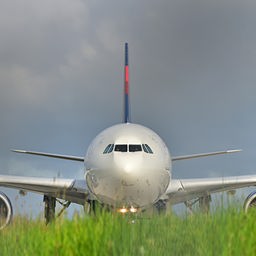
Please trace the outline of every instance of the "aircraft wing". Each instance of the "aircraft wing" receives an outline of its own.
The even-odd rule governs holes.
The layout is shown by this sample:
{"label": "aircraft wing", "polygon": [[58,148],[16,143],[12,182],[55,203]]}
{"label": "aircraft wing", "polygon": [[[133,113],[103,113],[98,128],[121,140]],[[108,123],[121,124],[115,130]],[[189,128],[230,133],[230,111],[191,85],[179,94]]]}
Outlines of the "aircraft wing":
{"label": "aircraft wing", "polygon": [[52,178],[30,177],[20,176],[4,175],[0,175],[0,186],[4,187],[13,188],[21,190],[29,191],[41,194],[55,197],[60,199],[64,199],[69,201],[83,205],[89,196],[89,191],[87,186],[85,180],[71,179]]}
{"label": "aircraft wing", "polygon": [[175,179],[171,181],[164,196],[160,199],[167,199],[173,204],[184,202],[189,200],[208,195],[218,192],[227,191],[256,185],[256,175],[249,175],[245,176],[239,176],[227,177],[211,178],[189,179]]}

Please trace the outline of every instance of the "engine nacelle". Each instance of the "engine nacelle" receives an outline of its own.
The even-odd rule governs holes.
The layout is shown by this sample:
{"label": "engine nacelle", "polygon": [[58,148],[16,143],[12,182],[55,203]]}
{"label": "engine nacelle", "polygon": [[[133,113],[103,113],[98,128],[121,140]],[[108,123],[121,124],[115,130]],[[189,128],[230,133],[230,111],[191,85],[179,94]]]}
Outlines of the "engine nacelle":
{"label": "engine nacelle", "polygon": [[244,211],[247,213],[249,209],[249,208],[256,207],[256,191],[253,191],[253,192],[249,194],[244,203]]}
{"label": "engine nacelle", "polygon": [[13,214],[12,206],[10,201],[8,197],[2,192],[0,192],[0,230],[7,226],[10,222],[12,218]]}

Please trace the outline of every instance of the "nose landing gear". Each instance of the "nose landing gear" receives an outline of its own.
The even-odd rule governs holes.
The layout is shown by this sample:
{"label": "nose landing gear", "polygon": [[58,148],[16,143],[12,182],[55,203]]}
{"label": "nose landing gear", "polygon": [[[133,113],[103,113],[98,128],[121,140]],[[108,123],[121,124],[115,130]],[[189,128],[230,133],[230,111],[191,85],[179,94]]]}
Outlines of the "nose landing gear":
{"label": "nose landing gear", "polygon": [[165,213],[167,208],[166,206],[166,202],[168,201],[164,200],[161,199],[159,200],[154,204],[154,208],[157,212],[159,214]]}

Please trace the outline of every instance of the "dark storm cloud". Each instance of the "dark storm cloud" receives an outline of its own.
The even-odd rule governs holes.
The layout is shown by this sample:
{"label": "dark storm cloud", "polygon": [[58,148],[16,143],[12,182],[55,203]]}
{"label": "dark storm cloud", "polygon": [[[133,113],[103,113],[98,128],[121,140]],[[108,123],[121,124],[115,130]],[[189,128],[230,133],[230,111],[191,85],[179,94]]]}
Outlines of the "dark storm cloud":
{"label": "dark storm cloud", "polygon": [[[77,122],[84,129],[90,129],[86,121],[88,117],[91,124],[99,125],[106,122],[103,117],[101,122],[97,121],[101,114],[102,108],[109,112],[111,119],[108,124],[120,121],[121,109],[116,114],[111,112],[121,105],[121,98],[116,102],[110,100],[122,95],[120,89],[122,82],[122,43],[127,40],[130,44],[133,112],[134,121],[147,122],[153,127],[156,122],[167,127],[164,136],[168,137],[167,131],[176,129],[198,130],[201,125],[206,129],[208,124],[226,122],[247,110],[253,103],[254,97],[252,92],[255,79],[254,72],[255,53],[253,27],[255,20],[253,11],[255,7],[253,2],[219,1],[159,1],[143,1],[124,4],[119,1],[112,1],[107,5],[97,1],[92,2],[80,1],[47,1],[43,3],[39,1],[11,2],[1,1],[1,32],[3,39],[1,46],[1,111],[7,127],[16,127],[15,120],[23,130],[31,125],[36,136],[47,137],[49,128],[60,130]],[[160,118],[159,112],[163,113],[166,118]],[[147,102],[153,102],[149,110]],[[97,108],[89,108],[97,102]],[[39,126],[35,125],[35,118]],[[74,127],[74,132],[79,132]]]}
{"label": "dark storm cloud", "polygon": [[1,165],[4,173],[34,175],[55,176],[59,172],[64,176],[80,175],[81,167],[75,164],[14,155],[7,151],[14,147],[68,154],[83,155],[92,138],[102,129],[122,120],[123,46],[125,41],[129,41],[131,80],[132,120],[148,126],[159,133],[165,140],[174,155],[240,147],[244,149],[243,153],[232,156],[197,160],[175,164],[174,169],[174,177],[196,177],[220,175],[246,174],[255,172],[256,140],[255,136],[256,118],[254,113],[256,108],[256,72],[256,35],[255,31],[256,17],[256,4],[252,1],[209,1],[187,0],[165,1],[80,1],[76,0],[18,1],[8,1],[0,0],[0,115]]}

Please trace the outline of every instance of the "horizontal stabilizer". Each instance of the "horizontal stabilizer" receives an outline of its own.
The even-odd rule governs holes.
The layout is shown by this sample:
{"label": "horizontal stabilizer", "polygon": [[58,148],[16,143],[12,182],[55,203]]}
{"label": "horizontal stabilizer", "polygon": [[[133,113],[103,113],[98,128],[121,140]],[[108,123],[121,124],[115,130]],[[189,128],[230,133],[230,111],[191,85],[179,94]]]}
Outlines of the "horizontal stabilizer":
{"label": "horizontal stabilizer", "polygon": [[20,150],[10,150],[13,152],[17,153],[28,154],[42,156],[54,158],[57,158],[67,160],[77,161],[84,162],[84,157],[73,156],[67,155],[63,155],[47,153],[41,152],[30,151]]}
{"label": "horizontal stabilizer", "polygon": [[205,153],[198,154],[188,155],[173,157],[172,156],[172,161],[184,160],[196,158],[212,156],[224,154],[227,154],[240,152],[242,151],[241,149],[237,149],[235,150],[219,151],[215,152]]}

